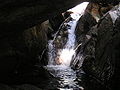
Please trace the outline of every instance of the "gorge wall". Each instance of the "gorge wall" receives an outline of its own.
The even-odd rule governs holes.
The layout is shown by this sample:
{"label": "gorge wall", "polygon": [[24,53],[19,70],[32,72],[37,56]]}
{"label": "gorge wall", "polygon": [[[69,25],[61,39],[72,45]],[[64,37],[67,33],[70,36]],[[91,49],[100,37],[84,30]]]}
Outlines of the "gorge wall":
{"label": "gorge wall", "polygon": [[[98,23],[96,22],[94,17],[92,16],[92,12],[87,12],[81,19],[78,23],[76,30],[77,37],[77,41],[80,42],[84,42],[83,51],[85,58],[82,67],[84,71],[88,74],[88,76],[92,77],[105,86],[110,88],[110,90],[115,90],[113,89],[119,90],[120,75],[119,68],[120,64],[119,59],[120,61],[119,53],[120,55],[119,46],[119,41],[120,43],[119,36],[119,21],[120,15],[119,8],[120,6],[118,5],[110,11],[105,14],[105,15],[101,17],[100,21]],[[86,17],[89,16],[89,18]],[[97,13],[96,15],[98,16]],[[117,13],[114,13],[115,12]],[[113,18],[114,17],[116,18]]]}

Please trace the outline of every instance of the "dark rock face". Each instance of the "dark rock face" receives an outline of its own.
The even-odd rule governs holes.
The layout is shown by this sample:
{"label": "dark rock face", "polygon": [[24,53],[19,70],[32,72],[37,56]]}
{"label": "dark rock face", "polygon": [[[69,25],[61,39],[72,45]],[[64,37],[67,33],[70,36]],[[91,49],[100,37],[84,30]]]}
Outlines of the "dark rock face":
{"label": "dark rock face", "polygon": [[[0,28],[4,29],[5,30],[0,30],[0,33],[2,33],[6,31],[7,32],[11,31],[16,30],[20,30],[27,29],[36,25],[37,24],[38,24],[48,19],[49,18],[50,18],[56,14],[61,13],[67,10],[84,1],[96,2],[101,3],[99,2],[104,3],[116,3],[120,0],[61,0],[63,1],[59,0],[55,0],[57,1],[51,0],[52,1],[46,0],[35,0],[37,1],[31,0],[20,1],[16,0],[4,0],[6,1],[1,1],[0,6]],[[10,29],[9,27],[11,27],[11,30]]]}
{"label": "dark rock face", "polygon": [[78,43],[82,42],[83,40],[83,42],[85,41],[81,38],[84,37],[85,39],[86,36],[84,35],[87,35],[91,28],[97,24],[97,20],[96,17],[99,17],[100,19],[99,6],[100,5],[93,3],[89,3],[88,8],[87,6],[86,11],[84,15],[80,18],[76,27],[76,38]]}
{"label": "dark rock face", "polygon": [[[80,35],[86,35],[87,33],[90,29],[90,28],[96,24],[98,23],[96,21],[90,13],[86,12],[79,20],[76,28],[76,35],[77,39],[78,39]],[[78,40],[77,40],[78,42],[80,41]]]}
{"label": "dark rock face", "polygon": [[58,30],[63,21],[65,20],[62,14],[61,14],[54,16],[54,17],[49,19],[51,25],[54,31],[52,32],[54,33]]}
{"label": "dark rock face", "polygon": [[[114,22],[111,18],[110,14],[108,12],[100,21],[97,26],[90,30],[90,32],[94,33],[92,32],[96,31],[94,32],[97,34],[92,34],[92,40],[89,42],[87,47],[84,48],[88,51],[90,50],[86,48],[88,47],[92,47],[92,49],[95,49],[94,57],[93,58],[91,54],[89,57],[85,58],[83,65],[83,69],[84,69],[86,73],[90,74],[97,79],[104,85],[111,88],[110,90],[115,90],[113,89],[119,90],[120,88],[119,88],[120,76],[119,68],[120,61],[119,63],[120,57],[119,58],[120,50],[120,46],[119,48],[120,40],[120,31],[119,33],[120,25],[119,27],[120,21],[120,15],[118,14],[117,14],[118,16],[115,21],[115,24]],[[117,11],[118,13],[120,12],[118,11]],[[92,43],[94,44],[91,44]]]}
{"label": "dark rock face", "polygon": [[[94,45],[94,42],[89,43],[91,39],[92,35],[92,33],[90,31],[91,28],[97,24],[96,20],[93,16],[91,12],[92,12],[92,7],[90,7],[93,3],[92,3],[88,5],[90,6],[88,7],[87,8],[87,9],[85,13],[79,20],[77,24],[76,31],[75,30],[76,36],[76,40],[78,44],[82,44],[81,45],[77,50],[77,55],[79,55],[79,56],[83,55],[82,59],[83,59],[90,56],[91,54],[91,57],[89,58],[93,57],[95,52],[94,53],[94,48],[92,47],[95,47],[90,45]],[[79,61],[75,60],[76,61],[72,61],[77,63],[74,63],[74,66],[71,62],[71,66],[74,68],[75,68],[79,69],[81,65],[81,61],[83,60],[77,60]]]}
{"label": "dark rock face", "polygon": [[59,33],[58,31],[57,36],[54,42],[55,46],[56,49],[60,49],[64,47],[67,41],[68,35],[68,31],[67,31],[69,27],[70,29],[70,25],[66,24],[71,21],[72,21],[72,18],[70,17],[68,17],[61,25],[59,29]]}
{"label": "dark rock face", "polygon": [[112,48],[113,46],[113,53],[112,51],[113,57],[114,62],[113,60],[114,64],[115,62],[115,66],[113,78],[112,77],[111,81],[113,88],[117,88],[117,90],[119,90],[120,88],[119,84],[120,82],[120,69],[119,71],[120,67],[120,39],[119,41],[120,37],[120,30],[119,32],[120,28],[120,25],[119,27],[120,21],[120,16],[119,16],[116,21],[115,24],[114,32],[113,37],[113,43]]}
{"label": "dark rock face", "polygon": [[7,85],[1,84],[0,85],[0,90],[41,90],[41,89],[37,87],[30,84],[25,84],[17,86],[11,87]]}
{"label": "dark rock face", "polygon": [[[14,33],[13,32],[8,35],[5,37],[0,39],[1,43],[2,42],[0,46],[0,74],[0,81],[2,81],[10,76],[17,75],[23,75],[23,74],[32,72],[36,63],[40,63],[44,65],[47,64],[47,61],[43,60],[43,58],[41,58],[43,52],[47,47],[47,34],[50,30],[49,27],[49,22],[47,21],[43,23],[32,28],[25,30],[24,32]],[[39,61],[40,60],[42,61]]]}
{"label": "dark rock face", "polygon": [[[0,30],[0,33],[2,33],[6,31],[7,32],[15,30],[20,30],[27,29],[36,25],[37,24],[38,24],[48,19],[53,17],[55,15],[63,12],[70,8],[71,8],[76,5],[80,3],[83,0],[76,0],[72,1],[68,0],[64,1],[58,0],[57,1],[51,0],[52,1],[46,0],[36,0],[38,1],[31,0],[21,1],[13,0],[9,0],[7,1],[2,1],[0,5],[0,13],[1,11],[0,18],[0,28],[4,29],[5,30]],[[12,28],[9,28],[10,27]]]}
{"label": "dark rock face", "polygon": [[74,12],[68,11],[64,12],[63,15],[64,19],[67,19],[70,15],[71,14]]}

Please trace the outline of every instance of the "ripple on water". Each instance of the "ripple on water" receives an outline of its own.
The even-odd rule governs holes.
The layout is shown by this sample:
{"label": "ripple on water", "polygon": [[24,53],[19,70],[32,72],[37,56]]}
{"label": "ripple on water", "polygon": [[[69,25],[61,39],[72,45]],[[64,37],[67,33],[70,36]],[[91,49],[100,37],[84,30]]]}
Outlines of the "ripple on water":
{"label": "ripple on water", "polygon": [[76,72],[68,66],[60,65],[49,65],[45,68],[51,73],[52,76],[53,74],[54,78],[52,78],[50,82],[49,87],[53,87],[58,89],[59,90],[84,90],[83,87],[79,86],[77,81],[76,78],[77,80]]}

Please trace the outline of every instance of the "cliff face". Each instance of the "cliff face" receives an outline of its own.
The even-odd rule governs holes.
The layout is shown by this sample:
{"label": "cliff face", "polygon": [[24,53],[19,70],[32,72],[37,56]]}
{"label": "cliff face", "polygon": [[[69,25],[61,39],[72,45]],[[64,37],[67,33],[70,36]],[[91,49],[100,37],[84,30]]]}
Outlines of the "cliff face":
{"label": "cliff face", "polygon": [[[119,48],[120,42],[120,31],[119,33],[120,25],[119,27],[120,22],[119,5],[118,5],[101,18],[97,25],[91,28],[86,34],[88,36],[84,36],[85,38],[89,36],[90,37],[89,41],[84,47],[85,59],[83,63],[83,68],[86,73],[91,75],[99,81],[108,87],[112,88],[112,90],[115,88],[119,88],[120,76],[119,68],[120,61],[119,63],[120,57],[119,58],[120,50],[120,46]],[[118,90],[120,89],[116,89]],[[86,42],[86,39],[85,40]]]}

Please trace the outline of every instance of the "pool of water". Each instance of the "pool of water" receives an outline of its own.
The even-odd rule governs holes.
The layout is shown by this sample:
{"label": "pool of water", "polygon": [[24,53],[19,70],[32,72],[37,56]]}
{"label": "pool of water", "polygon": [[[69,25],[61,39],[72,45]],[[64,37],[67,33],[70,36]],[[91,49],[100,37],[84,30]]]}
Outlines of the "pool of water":
{"label": "pool of water", "polygon": [[100,82],[95,78],[91,76],[92,77],[90,77],[83,72],[82,70],[77,70],[79,71],[71,69],[71,67],[63,65],[48,65],[44,67],[46,71],[50,73],[49,79],[47,79],[49,78],[45,79],[38,84],[36,85],[39,87],[43,90],[112,90],[107,86],[106,86],[101,82]]}
{"label": "pool of water", "polygon": [[50,87],[48,88],[52,90],[58,89],[56,90],[84,90],[84,88],[77,83],[79,83],[77,79],[76,73],[77,72],[72,69],[71,68],[71,67],[63,65],[47,65],[49,66],[45,67],[50,73],[53,77],[49,82],[46,87]]}

